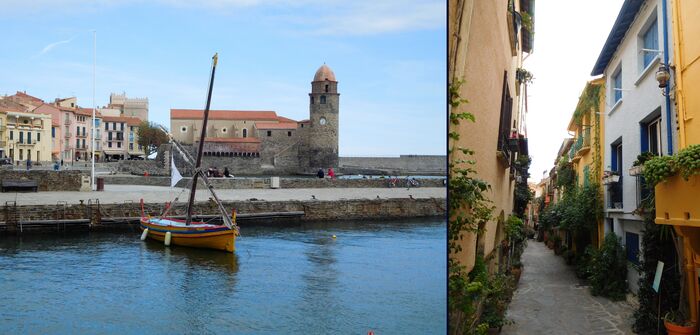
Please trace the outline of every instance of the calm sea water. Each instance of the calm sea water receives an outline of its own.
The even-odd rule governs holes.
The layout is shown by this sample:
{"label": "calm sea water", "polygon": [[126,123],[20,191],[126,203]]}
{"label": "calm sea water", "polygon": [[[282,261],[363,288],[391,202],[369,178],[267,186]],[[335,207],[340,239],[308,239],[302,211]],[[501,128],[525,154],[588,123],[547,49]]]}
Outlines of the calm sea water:
{"label": "calm sea water", "polygon": [[415,221],[313,224],[290,227],[243,227],[235,254],[179,247],[167,248],[157,241],[139,241],[139,232],[10,237],[0,238],[0,334],[38,333],[68,333],[211,334],[215,333],[318,334],[366,334],[371,329],[376,334],[425,334],[444,333],[446,328],[445,221],[441,219]]}

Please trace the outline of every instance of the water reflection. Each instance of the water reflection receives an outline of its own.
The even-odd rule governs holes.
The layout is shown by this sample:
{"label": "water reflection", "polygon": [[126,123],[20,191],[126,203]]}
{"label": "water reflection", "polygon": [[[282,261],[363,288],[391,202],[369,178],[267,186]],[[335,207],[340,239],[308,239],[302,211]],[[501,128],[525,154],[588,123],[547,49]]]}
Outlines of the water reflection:
{"label": "water reflection", "polygon": [[314,329],[305,328],[298,331],[308,331],[312,333],[334,332],[337,328],[340,315],[330,311],[336,311],[340,309],[339,303],[334,290],[340,290],[336,264],[337,241],[329,234],[317,234],[309,238],[304,254],[310,265],[307,271],[301,275],[304,282],[300,306],[301,319],[314,319]]}

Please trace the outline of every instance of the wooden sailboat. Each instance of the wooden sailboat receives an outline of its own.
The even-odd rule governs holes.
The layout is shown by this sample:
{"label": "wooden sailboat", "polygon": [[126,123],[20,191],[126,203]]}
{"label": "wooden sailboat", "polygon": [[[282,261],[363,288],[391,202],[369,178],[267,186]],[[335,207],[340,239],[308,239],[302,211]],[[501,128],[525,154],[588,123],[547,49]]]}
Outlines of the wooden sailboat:
{"label": "wooden sailboat", "polygon": [[[239,233],[235,220],[235,211],[230,217],[212,187],[207,177],[200,168],[204,141],[206,134],[209,110],[218,55],[214,54],[212,62],[212,68],[202,128],[197,155],[196,163],[185,149],[166,132],[170,138],[174,148],[179,152],[186,162],[194,166],[194,172],[185,221],[166,217],[171,207],[168,207],[159,218],[144,215],[142,202],[142,216],[140,220],[140,227],[143,232],[141,237],[142,241],[148,237],[163,242],[167,245],[177,245],[221,250],[231,252],[235,251],[235,240]],[[222,216],[223,225],[192,221],[192,214],[198,178],[201,178],[215,201]]]}

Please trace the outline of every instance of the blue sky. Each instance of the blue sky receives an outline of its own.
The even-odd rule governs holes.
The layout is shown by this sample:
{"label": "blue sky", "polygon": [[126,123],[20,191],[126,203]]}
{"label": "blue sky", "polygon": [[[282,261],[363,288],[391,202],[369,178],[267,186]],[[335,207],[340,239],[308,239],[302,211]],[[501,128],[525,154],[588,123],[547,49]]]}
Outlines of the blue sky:
{"label": "blue sky", "polygon": [[129,97],[148,97],[150,101],[150,120],[169,126],[169,108],[204,108],[211,56],[218,51],[220,58],[212,101],[212,109],[274,110],[280,115],[299,120],[308,118],[308,93],[315,70],[325,62],[333,69],[339,82],[340,102],[340,155],[345,156],[383,156],[403,154],[444,154],[446,142],[445,76],[446,44],[445,2],[428,0],[346,1],[325,0],[210,0],[196,1],[174,0],[139,1],[133,0],[3,0],[3,18],[0,22],[0,31],[4,31],[0,59],[0,94],[12,94],[19,89],[45,100],[76,95],[81,106],[92,107],[93,30],[97,30],[97,75],[96,102],[98,106],[107,105],[110,92],[126,92]]}

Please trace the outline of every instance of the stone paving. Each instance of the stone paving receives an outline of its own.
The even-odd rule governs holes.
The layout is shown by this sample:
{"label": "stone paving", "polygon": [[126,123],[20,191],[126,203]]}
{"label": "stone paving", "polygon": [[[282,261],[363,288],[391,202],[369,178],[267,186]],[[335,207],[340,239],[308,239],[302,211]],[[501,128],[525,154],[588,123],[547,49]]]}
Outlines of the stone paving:
{"label": "stone paving", "polygon": [[[446,199],[446,188],[437,188],[423,187],[410,189],[402,188],[327,188],[305,189],[227,189],[215,190],[220,199],[232,201],[247,200],[252,198],[269,201],[302,200],[310,200],[314,199],[325,201],[330,200],[391,198],[431,198]],[[66,201],[70,204],[78,204],[80,200],[99,199],[101,203],[123,203],[127,201],[138,202],[142,197],[146,203],[161,203],[172,200],[179,195],[179,202],[186,202],[189,195],[189,190],[181,188],[175,188],[159,186],[131,185],[105,185],[105,192],[48,192],[26,193],[0,193],[0,205],[8,201],[17,201],[17,205],[32,205],[55,204],[59,201]],[[198,189],[196,195],[196,201],[207,201],[211,194],[205,189]]]}
{"label": "stone paving", "polygon": [[530,240],[522,258],[524,269],[506,317],[515,322],[503,328],[502,334],[633,334],[631,328],[634,306],[627,302],[613,302],[605,298],[591,296],[588,286],[583,286],[574,273],[573,267],[567,266],[562,257],[556,255],[542,243]]}

